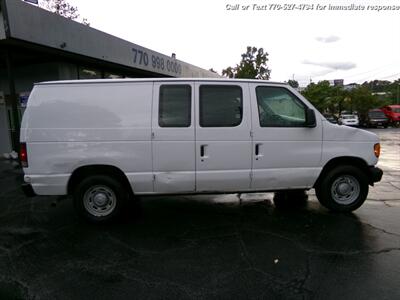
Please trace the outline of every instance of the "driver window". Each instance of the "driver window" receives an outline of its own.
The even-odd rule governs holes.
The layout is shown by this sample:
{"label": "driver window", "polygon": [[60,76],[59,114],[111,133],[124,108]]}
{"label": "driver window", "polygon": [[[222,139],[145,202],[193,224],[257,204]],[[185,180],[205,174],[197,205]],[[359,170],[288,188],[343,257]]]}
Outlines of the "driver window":
{"label": "driver window", "polygon": [[305,126],[306,118],[306,110],[304,104],[295,96],[291,92],[284,88],[267,86],[260,86],[256,88],[260,127],[300,127]]}

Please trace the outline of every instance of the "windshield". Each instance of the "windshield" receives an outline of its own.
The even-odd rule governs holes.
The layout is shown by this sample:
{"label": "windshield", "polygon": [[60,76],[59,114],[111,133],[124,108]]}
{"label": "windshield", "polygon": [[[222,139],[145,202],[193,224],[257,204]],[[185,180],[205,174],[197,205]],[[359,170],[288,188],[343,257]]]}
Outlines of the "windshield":
{"label": "windshield", "polygon": [[392,111],[396,113],[400,113],[400,108],[392,108]]}

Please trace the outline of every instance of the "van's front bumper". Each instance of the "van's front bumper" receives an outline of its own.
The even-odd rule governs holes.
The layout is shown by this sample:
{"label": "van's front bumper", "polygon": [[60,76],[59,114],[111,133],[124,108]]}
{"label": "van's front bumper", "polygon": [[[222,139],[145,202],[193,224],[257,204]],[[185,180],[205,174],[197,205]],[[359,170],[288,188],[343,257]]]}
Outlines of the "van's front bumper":
{"label": "van's front bumper", "polygon": [[36,194],[33,189],[31,184],[25,183],[24,182],[21,186],[23,193],[24,191],[25,196],[29,197],[33,197],[37,195]]}
{"label": "van's front bumper", "polygon": [[369,175],[370,180],[370,184],[372,185],[376,182],[379,182],[381,179],[383,175],[383,171],[379,168],[377,167],[370,167],[370,177]]}

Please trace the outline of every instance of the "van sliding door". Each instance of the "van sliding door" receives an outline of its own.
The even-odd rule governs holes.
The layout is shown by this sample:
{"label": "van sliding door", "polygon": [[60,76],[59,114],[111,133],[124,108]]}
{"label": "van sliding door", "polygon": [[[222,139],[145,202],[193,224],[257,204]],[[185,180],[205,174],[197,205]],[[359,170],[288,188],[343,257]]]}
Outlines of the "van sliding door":
{"label": "van sliding door", "polygon": [[194,113],[194,87],[193,83],[170,82],[154,83],[153,98],[152,127],[152,152],[153,160],[154,192],[159,193],[170,193],[191,192],[195,191],[195,127],[193,119]]}
{"label": "van sliding door", "polygon": [[200,82],[196,83],[196,177],[196,190],[205,192],[220,191],[231,191],[248,190],[250,186],[251,164],[251,123],[250,114],[249,91],[247,83],[236,82],[232,83],[224,82],[213,82]]}

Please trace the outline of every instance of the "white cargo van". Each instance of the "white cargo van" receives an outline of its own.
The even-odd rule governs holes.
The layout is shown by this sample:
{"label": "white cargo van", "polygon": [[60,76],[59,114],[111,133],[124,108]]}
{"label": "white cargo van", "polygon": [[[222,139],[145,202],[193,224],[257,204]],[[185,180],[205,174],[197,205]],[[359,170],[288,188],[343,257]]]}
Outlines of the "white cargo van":
{"label": "white cargo van", "polygon": [[207,79],[125,79],[121,80],[90,80],[47,82],[36,84],[30,96],[21,127],[21,161],[25,172],[23,190],[29,195],[73,195],[77,211],[91,221],[103,222],[117,216],[127,201],[135,196],[167,194],[219,193],[303,190],[315,188],[318,199],[328,209],[336,211],[351,211],[361,206],[368,194],[368,186],[381,179],[382,171],[375,167],[381,150],[376,134],[354,128],[331,124],[299,93],[286,84],[254,80]]}

